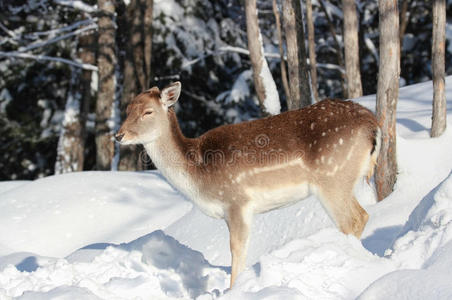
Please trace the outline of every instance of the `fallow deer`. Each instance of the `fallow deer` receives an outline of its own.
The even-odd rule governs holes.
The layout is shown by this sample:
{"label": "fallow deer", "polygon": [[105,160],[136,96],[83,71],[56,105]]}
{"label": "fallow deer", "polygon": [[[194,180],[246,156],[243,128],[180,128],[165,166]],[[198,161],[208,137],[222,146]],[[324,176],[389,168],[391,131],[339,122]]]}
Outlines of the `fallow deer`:
{"label": "fallow deer", "polygon": [[244,269],[251,222],[254,214],[261,213],[291,204],[312,194],[316,195],[331,218],[342,232],[359,238],[368,219],[368,215],[353,195],[354,185],[363,177],[372,175],[380,147],[380,128],[372,112],[355,102],[327,99],[308,107],[257,120],[218,127],[209,131],[197,138],[187,138],[181,133],[173,106],[179,98],[181,85],[178,81],[160,90],[156,86],[138,95],[127,107],[127,117],[115,137],[122,144],[143,144],[154,164],[174,187],[191,200],[208,216],[225,219],[230,233],[230,249],[232,258],[231,287],[239,273]]}

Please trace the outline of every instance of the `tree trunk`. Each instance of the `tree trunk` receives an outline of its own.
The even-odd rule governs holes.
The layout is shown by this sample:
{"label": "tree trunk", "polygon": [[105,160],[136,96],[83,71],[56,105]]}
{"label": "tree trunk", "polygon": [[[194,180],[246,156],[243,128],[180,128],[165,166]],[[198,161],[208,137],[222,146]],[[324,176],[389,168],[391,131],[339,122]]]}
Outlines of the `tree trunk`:
{"label": "tree trunk", "polygon": [[[342,70],[345,70],[345,65],[341,47],[336,34],[335,26],[332,21],[324,4],[324,0],[319,0],[319,3],[322,10],[323,11],[328,23],[328,27],[331,34],[335,43],[334,43],[336,50],[337,60],[338,64]],[[341,76],[342,80],[341,84],[342,88],[343,98],[348,98],[347,91],[345,84],[346,79],[345,77],[345,73],[341,72]]]}
{"label": "tree trunk", "polygon": [[344,43],[345,65],[347,88],[347,94],[348,98],[357,98],[362,96],[362,87],[359,62],[359,52],[358,29],[358,21],[355,0],[342,0],[343,12],[343,31]]}
{"label": "tree trunk", "polygon": [[[118,44],[121,48],[121,52],[125,53],[121,63],[124,77],[121,101],[121,119],[124,121],[126,108],[130,102],[137,94],[150,88],[151,59],[152,37],[152,18],[153,0],[132,0],[127,7],[123,7],[122,11],[118,15],[118,26],[119,42]],[[120,149],[120,158],[118,170],[141,170],[145,167],[142,160],[143,150],[141,146],[135,145],[123,145]]]}
{"label": "tree trunk", "polygon": [[314,98],[316,102],[320,101],[318,93],[318,89],[317,70],[316,68],[315,37],[314,23],[312,13],[312,4],[311,0],[306,0],[306,20],[308,32],[308,40],[310,68],[311,81],[311,85]]}
{"label": "tree trunk", "polygon": [[[86,117],[89,111],[89,106],[92,97],[91,88],[91,83],[92,71],[88,70],[81,70],[72,68],[72,75],[66,107],[62,130],[58,144],[57,156],[55,166],[55,174],[59,174],[83,170],[86,132],[85,129],[86,121]],[[95,65],[95,47],[94,42],[95,38],[94,34],[87,34],[79,37],[78,46],[78,56],[83,63]]]}
{"label": "tree trunk", "polygon": [[304,38],[304,30],[302,13],[301,8],[301,4],[299,0],[283,0],[283,21],[286,37],[287,53],[288,69],[291,94],[291,102],[287,104],[289,110],[297,109],[311,104],[311,95],[309,82],[306,52]]}
{"label": "tree trunk", "polygon": [[445,91],[445,45],[446,7],[445,0],[433,0],[433,30],[432,53],[433,88],[434,86],[433,97],[433,111],[432,122],[431,137],[436,137],[441,135],[445,131],[446,127],[447,109]]}
{"label": "tree trunk", "polygon": [[115,77],[115,67],[117,62],[115,38],[116,34],[116,27],[114,19],[115,7],[111,1],[107,0],[98,0],[99,15],[98,28],[99,33],[98,40],[98,69],[99,83],[96,107],[96,126],[95,124],[96,135],[95,139],[96,143],[96,166],[98,170],[111,170],[113,159],[115,152],[115,147],[113,138],[115,121],[114,119],[115,115],[114,107],[115,101],[116,82]]}
{"label": "tree trunk", "polygon": [[80,71],[78,68],[72,67],[70,85],[68,93],[61,133],[58,141],[57,156],[55,166],[55,174],[60,174],[77,171],[83,170],[84,152],[83,125],[81,121],[80,112],[80,107],[81,95],[78,89],[80,76]]}
{"label": "tree trunk", "polygon": [[256,93],[262,110],[265,115],[272,114],[272,115],[280,113],[280,108],[279,95],[276,86],[265,58],[263,49],[262,38],[258,24],[256,0],[245,0],[245,6],[247,30],[248,45],[253,72],[253,77]]}
{"label": "tree trunk", "polygon": [[286,98],[287,102],[291,102],[290,97],[290,90],[288,82],[287,72],[285,63],[283,45],[283,38],[282,34],[280,18],[280,14],[279,10],[277,6],[277,2],[278,1],[274,0],[272,2],[273,12],[275,16],[275,20],[276,24],[278,38],[279,44],[279,49],[281,61],[280,65],[282,81]]}
{"label": "tree trunk", "polygon": [[398,98],[400,67],[399,30],[399,17],[397,5],[397,1],[387,0],[382,0],[378,2],[379,8],[380,55],[380,61],[378,78],[377,97],[377,108],[376,106],[377,118],[382,130],[382,137],[381,150],[378,159],[375,177],[378,200],[380,201],[389,195],[393,190],[396,181],[397,173],[396,146],[396,110]]}

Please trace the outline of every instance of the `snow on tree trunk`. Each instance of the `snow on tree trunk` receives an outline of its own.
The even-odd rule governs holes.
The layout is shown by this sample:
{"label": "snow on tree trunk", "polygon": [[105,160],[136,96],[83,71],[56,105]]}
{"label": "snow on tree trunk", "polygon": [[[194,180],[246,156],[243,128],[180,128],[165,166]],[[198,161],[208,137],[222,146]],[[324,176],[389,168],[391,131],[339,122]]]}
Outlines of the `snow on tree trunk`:
{"label": "snow on tree trunk", "polygon": [[318,93],[317,65],[316,59],[315,46],[315,36],[314,23],[312,13],[312,4],[311,0],[306,0],[306,20],[308,32],[308,38],[309,56],[310,66],[311,84],[313,96],[316,102],[320,101]]}
{"label": "snow on tree trunk", "polygon": [[248,45],[253,72],[253,77],[255,88],[260,105],[264,113],[274,115],[280,113],[280,104],[279,95],[268,65],[264,57],[262,38],[258,24],[256,0],[246,0],[245,4],[247,31]]}
{"label": "snow on tree trunk", "polygon": [[399,18],[397,5],[397,1],[387,0],[380,0],[379,5],[380,58],[377,92],[377,101],[376,112],[378,121],[382,129],[382,137],[381,150],[378,159],[375,176],[378,200],[380,201],[389,195],[393,190],[397,178],[396,141],[396,110],[398,98],[399,86],[400,64],[399,33]]}
{"label": "snow on tree trunk", "polygon": [[55,174],[59,174],[83,170],[84,154],[84,130],[80,115],[81,107],[80,102],[81,96],[80,91],[76,89],[79,85],[80,69],[72,66],[70,86],[67,99],[60,137],[59,138],[57,149],[57,156],[55,166]]}
{"label": "snow on tree trunk", "polygon": [[98,0],[99,16],[98,24],[99,28],[98,43],[98,65],[99,83],[96,107],[96,135],[95,139],[96,143],[96,166],[98,170],[111,170],[115,150],[113,137],[115,126],[115,111],[114,107],[115,103],[116,85],[115,67],[117,59],[116,56],[116,46],[115,42],[116,26],[114,19],[115,9],[113,2],[106,0]]}
{"label": "snow on tree trunk", "polygon": [[287,53],[289,79],[291,92],[291,102],[287,104],[289,110],[300,108],[311,104],[311,94],[308,74],[307,59],[304,38],[304,30],[301,4],[299,0],[283,0],[283,20],[286,37]]}
{"label": "snow on tree trunk", "polygon": [[446,5],[445,0],[433,0],[433,30],[432,53],[432,61],[433,83],[434,90],[433,91],[433,110],[431,134],[432,137],[440,136],[446,129],[447,108],[446,104],[445,87],[445,45],[446,41],[445,37],[446,35],[445,31],[446,23]]}
{"label": "snow on tree trunk", "polygon": [[347,94],[348,98],[357,98],[363,95],[359,62],[359,53],[358,30],[358,21],[355,0],[342,0],[343,11],[344,41],[345,64],[347,88]]}

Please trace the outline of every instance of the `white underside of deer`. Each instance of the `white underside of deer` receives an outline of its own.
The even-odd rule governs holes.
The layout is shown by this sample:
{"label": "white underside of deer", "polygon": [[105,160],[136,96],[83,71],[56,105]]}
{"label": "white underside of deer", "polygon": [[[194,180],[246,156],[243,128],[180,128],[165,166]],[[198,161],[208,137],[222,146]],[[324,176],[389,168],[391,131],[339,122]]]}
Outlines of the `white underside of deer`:
{"label": "white underside of deer", "polygon": [[229,228],[232,261],[231,287],[239,273],[244,269],[249,237],[249,231],[253,215],[286,206],[315,194],[339,229],[346,234],[352,234],[359,238],[369,216],[353,196],[353,188],[360,178],[371,175],[379,152],[380,130],[372,113],[355,103],[335,100],[325,100],[307,108],[255,121],[216,128],[195,139],[185,138],[180,131],[174,111],[170,108],[179,98],[181,83],[175,83],[160,91],[154,88],[136,97],[128,107],[128,116],[116,137],[124,144],[142,143],[155,165],[174,187],[192,201],[206,214],[215,218],[224,218]]}

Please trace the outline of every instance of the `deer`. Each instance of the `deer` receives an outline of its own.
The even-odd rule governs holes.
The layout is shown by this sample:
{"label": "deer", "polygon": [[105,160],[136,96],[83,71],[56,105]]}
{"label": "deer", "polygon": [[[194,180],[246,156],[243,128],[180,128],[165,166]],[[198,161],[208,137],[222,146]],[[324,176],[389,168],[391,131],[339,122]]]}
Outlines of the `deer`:
{"label": "deer", "polygon": [[359,240],[369,216],[354,196],[353,190],[358,181],[372,176],[380,148],[381,130],[373,113],[355,102],[335,99],[326,99],[307,107],[256,120],[216,127],[196,138],[185,137],[179,126],[174,107],[181,93],[181,82],[175,82],[160,90],[154,87],[136,96],[127,106],[127,116],[114,138],[121,144],[142,144],[157,168],[171,184],[208,216],[225,220],[229,231],[231,259],[230,287],[232,288],[237,277],[244,269],[250,236],[250,227],[254,215],[289,205],[313,195],[317,197],[331,219],[342,233],[354,235]]}

